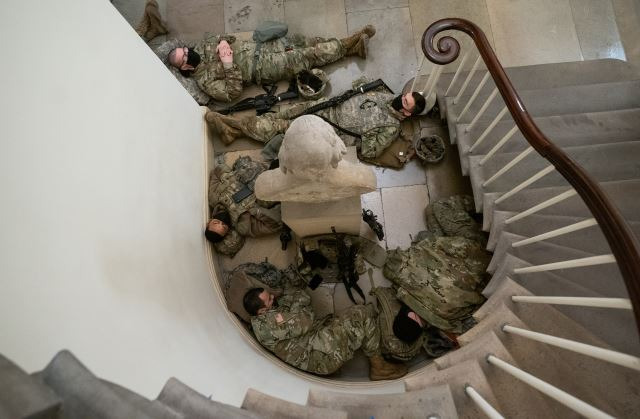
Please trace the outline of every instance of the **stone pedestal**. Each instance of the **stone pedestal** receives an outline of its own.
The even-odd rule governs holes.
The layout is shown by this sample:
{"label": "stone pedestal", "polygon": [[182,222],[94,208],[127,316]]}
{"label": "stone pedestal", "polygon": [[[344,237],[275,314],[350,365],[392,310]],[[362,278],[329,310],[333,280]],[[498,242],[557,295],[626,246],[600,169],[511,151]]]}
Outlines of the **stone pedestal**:
{"label": "stone pedestal", "polygon": [[[334,201],[317,203],[285,202],[281,203],[282,219],[292,230],[300,238],[314,235],[331,233],[331,226],[335,227],[337,232],[359,235],[362,215],[361,195],[354,196]],[[351,162],[358,162],[356,151],[355,147],[348,147],[344,159]]]}

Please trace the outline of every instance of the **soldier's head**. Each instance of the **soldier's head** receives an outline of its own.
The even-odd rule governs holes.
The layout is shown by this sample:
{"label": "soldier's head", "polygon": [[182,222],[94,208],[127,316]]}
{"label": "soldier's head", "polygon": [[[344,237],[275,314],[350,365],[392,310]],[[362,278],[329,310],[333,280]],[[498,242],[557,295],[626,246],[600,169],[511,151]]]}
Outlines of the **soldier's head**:
{"label": "soldier's head", "polygon": [[251,316],[260,315],[265,313],[272,308],[275,296],[263,288],[252,288],[244,295],[243,302],[243,307]]}
{"label": "soldier's head", "polygon": [[207,225],[205,232],[205,236],[208,241],[215,243],[222,241],[228,232],[231,224],[230,216],[228,212],[225,211],[217,213],[212,216]]}
{"label": "soldier's head", "polygon": [[395,318],[393,324],[393,331],[395,336],[407,343],[413,343],[419,338],[422,333],[423,329],[426,324],[423,319],[408,307],[404,304]]}
{"label": "soldier's head", "polygon": [[174,49],[170,52],[168,56],[168,60],[171,65],[179,70],[183,75],[188,77],[195,68],[197,67],[201,60],[200,55],[195,51],[191,48],[185,47],[179,47]]}
{"label": "soldier's head", "polygon": [[416,92],[410,92],[405,94],[400,95],[393,99],[391,106],[397,111],[401,113],[404,117],[408,117],[414,115],[420,114],[424,109],[426,105],[425,99],[420,93]]}

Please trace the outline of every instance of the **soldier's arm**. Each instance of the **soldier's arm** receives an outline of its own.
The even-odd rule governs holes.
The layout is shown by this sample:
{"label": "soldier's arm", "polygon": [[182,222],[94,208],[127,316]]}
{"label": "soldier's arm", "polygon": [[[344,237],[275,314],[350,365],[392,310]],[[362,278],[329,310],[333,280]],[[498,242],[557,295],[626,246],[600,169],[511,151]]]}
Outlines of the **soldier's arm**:
{"label": "soldier's arm", "polygon": [[218,189],[222,181],[223,176],[227,173],[231,172],[231,168],[227,165],[225,163],[216,165],[214,169],[210,173],[209,185],[209,189],[208,193],[210,206],[214,206],[217,202],[215,199],[219,193]]}
{"label": "soldier's arm", "polygon": [[383,127],[378,127],[370,130],[362,134],[361,143],[361,155],[366,158],[374,158],[379,156],[400,134],[400,126],[385,126]]}
{"label": "soldier's arm", "polygon": [[211,68],[207,69],[207,73],[204,77],[199,77],[199,87],[216,101],[225,102],[230,102],[239,97],[242,91],[243,80],[240,68],[235,63],[229,68],[224,68],[220,62],[216,62],[211,65]]}

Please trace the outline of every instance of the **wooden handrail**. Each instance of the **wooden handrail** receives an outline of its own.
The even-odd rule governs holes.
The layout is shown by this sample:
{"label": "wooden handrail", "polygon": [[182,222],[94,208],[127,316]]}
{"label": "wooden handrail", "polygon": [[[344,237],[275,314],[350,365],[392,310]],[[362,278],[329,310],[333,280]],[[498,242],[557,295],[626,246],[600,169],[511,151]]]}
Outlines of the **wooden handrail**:
{"label": "wooden handrail", "polygon": [[460,30],[472,38],[505,103],[518,127],[530,145],[542,156],[549,161],[579,194],[597,221],[607,240],[621,272],[633,306],[637,329],[640,334],[640,254],[638,245],[630,229],[618,210],[608,198],[597,182],[592,179],[581,166],[577,164],[543,134],[534,122],[498,60],[483,31],[475,24],[465,19],[447,18],[435,22],[428,27],[422,38],[422,49],[426,57],[434,63],[444,65],[452,62],[457,58],[460,51],[460,43],[454,38],[446,35],[437,41],[438,50],[433,47],[436,35],[446,30]]}

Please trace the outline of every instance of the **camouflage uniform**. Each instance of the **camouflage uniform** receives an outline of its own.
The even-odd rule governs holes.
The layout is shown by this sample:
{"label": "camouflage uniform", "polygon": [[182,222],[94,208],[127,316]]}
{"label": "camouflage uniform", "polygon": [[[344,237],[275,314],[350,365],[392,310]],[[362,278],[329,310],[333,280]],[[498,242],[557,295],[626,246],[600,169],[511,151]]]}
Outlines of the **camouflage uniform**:
{"label": "camouflage uniform", "polygon": [[[265,347],[286,363],[305,371],[321,375],[327,375],[335,372],[347,361],[352,358],[356,350],[362,349],[368,357],[380,354],[380,334],[372,306],[353,306],[338,316],[330,316],[320,319],[316,319],[312,310],[310,297],[302,290],[292,290],[277,299],[278,307],[274,307],[265,314],[252,317],[251,324],[257,340]],[[278,314],[282,315],[284,320],[279,323],[275,320]]]}
{"label": "camouflage uniform", "polygon": [[490,257],[478,242],[457,236],[429,238],[414,244],[406,250],[397,249],[389,252],[387,261],[383,271],[384,275],[398,287],[397,297],[430,324],[442,330],[460,333],[465,330],[465,322],[485,299],[480,293],[486,282],[486,270]]}
{"label": "camouflage uniform", "polygon": [[211,214],[226,210],[230,213],[231,223],[230,230],[222,241],[214,244],[215,249],[220,253],[232,256],[239,251],[244,243],[244,236],[256,237],[276,232],[280,230],[282,226],[279,207],[269,208],[269,203],[257,200],[254,193],[238,203],[234,202],[233,195],[246,186],[253,190],[256,177],[268,167],[263,163],[252,161],[250,157],[244,156],[237,159],[232,168],[225,164],[218,164],[211,173],[208,196],[209,204],[212,210]]}
{"label": "camouflage uniform", "polygon": [[[336,106],[315,112],[320,116],[343,128],[361,135],[359,155],[365,158],[376,158],[401,134],[400,123],[403,115],[391,107],[391,102],[395,96],[391,93],[380,91],[370,91],[363,94],[359,94]],[[251,116],[244,118],[233,125],[233,127],[241,130],[243,134],[260,142],[267,143],[276,135],[284,133],[288,128],[292,119],[299,115],[310,107],[327,100],[321,99],[319,100],[299,103],[277,113],[270,113],[260,116]],[[339,135],[344,136],[343,132],[336,130]],[[224,122],[231,122],[228,118]]]}
{"label": "camouflage uniform", "polygon": [[446,198],[439,199],[429,204],[425,212],[426,216],[427,228],[431,235],[436,237],[441,236],[461,236],[480,243],[486,246],[486,235],[482,232],[480,224],[473,219],[470,214],[474,212],[475,208],[473,198],[467,195],[457,195]]}
{"label": "camouflage uniform", "polygon": [[[197,82],[201,89],[217,101],[229,102],[239,97],[242,91],[243,85],[253,82],[259,84],[276,82],[282,80],[291,80],[301,70],[325,65],[338,60],[345,56],[346,50],[339,39],[308,38],[301,36],[293,35],[262,43],[257,60],[254,64],[254,55],[257,44],[253,41],[241,41],[235,42],[235,37],[215,35],[195,44],[194,49],[201,57],[201,62],[196,68],[192,76]],[[219,58],[216,48],[221,39],[225,39],[229,42],[234,54],[232,67],[225,69]]]}

